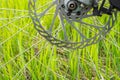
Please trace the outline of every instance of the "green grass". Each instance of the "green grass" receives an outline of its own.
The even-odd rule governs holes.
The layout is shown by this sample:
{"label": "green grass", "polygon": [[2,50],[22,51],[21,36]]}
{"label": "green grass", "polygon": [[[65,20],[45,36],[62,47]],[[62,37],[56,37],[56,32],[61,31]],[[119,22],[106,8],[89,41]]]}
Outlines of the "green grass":
{"label": "green grass", "polygon": [[120,17],[119,15],[115,25],[114,26],[114,27],[105,39],[99,42],[98,44],[92,45],[83,49],[69,50],[71,49],[59,48],[57,47],[52,45],[39,35],[36,30],[35,30],[31,20],[28,15],[28,0],[0,0],[0,80],[101,80],[120,80],[120,21]]}

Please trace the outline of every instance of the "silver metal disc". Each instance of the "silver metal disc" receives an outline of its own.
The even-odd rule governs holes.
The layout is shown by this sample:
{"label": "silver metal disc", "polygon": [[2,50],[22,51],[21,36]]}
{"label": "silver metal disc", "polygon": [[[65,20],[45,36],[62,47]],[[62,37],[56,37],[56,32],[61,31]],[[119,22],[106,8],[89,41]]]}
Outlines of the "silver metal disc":
{"label": "silver metal disc", "polygon": [[74,49],[79,48],[83,48],[90,45],[95,44],[100,41],[103,37],[104,36],[110,31],[113,26],[116,19],[116,12],[113,13],[113,15],[105,15],[105,14],[100,17],[96,16],[93,16],[91,7],[86,8],[86,10],[83,9],[80,15],[77,15],[77,12],[74,12],[69,15],[68,14],[63,4],[64,4],[64,0],[44,0],[41,4],[41,1],[39,0],[29,0],[29,12],[35,27],[35,28],[40,34],[42,36],[51,43],[58,46],[58,47],[62,47]]}

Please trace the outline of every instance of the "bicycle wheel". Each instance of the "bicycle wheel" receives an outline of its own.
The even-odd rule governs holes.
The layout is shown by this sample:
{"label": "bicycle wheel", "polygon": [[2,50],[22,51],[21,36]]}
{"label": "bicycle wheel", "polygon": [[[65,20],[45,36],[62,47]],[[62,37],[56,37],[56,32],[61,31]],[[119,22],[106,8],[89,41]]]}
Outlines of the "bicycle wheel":
{"label": "bicycle wheel", "polygon": [[[93,3],[87,2],[86,3],[79,1],[60,0],[46,0],[42,3],[38,0],[30,0],[29,3],[29,11],[33,22],[36,29],[40,34],[42,36],[46,39],[51,43],[58,46],[59,47],[63,47],[75,49],[76,48],[83,48],[90,45],[94,44],[100,41],[104,35],[104,37],[110,31],[113,26],[117,16],[117,12],[115,11],[111,14],[113,15],[107,15],[97,16],[93,15],[93,11],[92,6]],[[48,19],[50,20],[47,20]]]}
{"label": "bicycle wheel", "polygon": [[[102,12],[102,16],[92,16],[93,9],[89,8],[81,17],[79,11],[75,19],[75,15],[76,11],[71,14],[66,14],[66,9],[62,4],[62,12],[58,8],[59,13],[55,20],[52,18],[54,18],[57,5],[52,5],[53,1],[45,0],[44,1],[40,0],[31,0],[32,3],[29,3],[28,0],[1,0],[0,7],[0,79],[5,80],[28,80],[26,79],[33,80],[41,80],[45,79],[52,80],[89,80],[95,79],[100,80],[109,80],[107,79],[119,80],[120,74],[120,54],[119,56],[120,48],[120,29],[119,25],[120,13],[116,18],[116,13],[113,9],[113,15],[103,14]],[[39,16],[44,11],[49,8],[50,8],[44,16]],[[50,26],[53,21],[54,20],[54,25],[51,32]],[[109,8],[109,4],[107,0],[105,7]],[[49,40],[52,44],[60,46],[58,47],[54,46],[48,43]],[[117,18],[116,23],[113,28],[114,21]],[[102,2],[102,0],[98,2],[99,6]],[[66,48],[60,48],[64,46]],[[78,49],[82,47],[84,49]],[[71,50],[75,48],[77,50]],[[28,3],[29,5],[29,11],[28,8]],[[30,13],[31,17],[28,15]],[[109,32],[108,36],[106,34]],[[42,35],[40,37],[39,33]],[[89,45],[92,46],[85,47]],[[34,28],[35,25],[36,31]],[[48,6],[52,6],[51,8]],[[66,36],[65,34],[66,31]]]}

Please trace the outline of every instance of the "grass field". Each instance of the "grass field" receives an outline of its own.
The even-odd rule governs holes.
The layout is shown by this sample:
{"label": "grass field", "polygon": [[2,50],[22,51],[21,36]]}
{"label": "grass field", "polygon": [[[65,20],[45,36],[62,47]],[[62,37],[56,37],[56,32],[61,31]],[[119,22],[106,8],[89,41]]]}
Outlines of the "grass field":
{"label": "grass field", "polygon": [[[34,28],[34,26],[28,12],[28,0],[0,0],[0,80],[120,80],[120,14],[118,14],[118,19],[115,24],[113,28],[106,38],[105,38],[98,43],[87,47],[83,49],[78,49],[74,50],[63,48],[59,48],[55,46],[52,45],[42,37],[39,34]],[[49,21],[49,17],[48,20],[46,21]]]}

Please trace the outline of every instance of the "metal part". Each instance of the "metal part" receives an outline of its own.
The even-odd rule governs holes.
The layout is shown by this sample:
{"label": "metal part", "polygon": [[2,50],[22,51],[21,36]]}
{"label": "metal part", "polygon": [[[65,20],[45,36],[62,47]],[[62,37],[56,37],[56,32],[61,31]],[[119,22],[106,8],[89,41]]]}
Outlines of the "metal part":
{"label": "metal part", "polygon": [[113,8],[118,8],[116,9],[120,10],[120,0],[109,0],[111,5],[112,5]]}
{"label": "metal part", "polygon": [[87,5],[91,6],[94,1],[95,0],[77,0],[80,2],[86,5]]}
{"label": "metal part", "polygon": [[78,6],[77,1],[70,1],[67,3],[67,7],[69,11],[71,11],[76,10]]}
{"label": "metal part", "polygon": [[[60,4],[64,4],[65,5],[65,8],[64,9],[65,12],[64,13],[66,13],[67,15],[70,16],[70,19],[73,16],[79,17],[80,15],[82,16],[83,15],[86,13],[91,9],[92,6],[92,2],[93,0],[91,1],[91,0],[85,0],[84,2],[83,0],[63,0],[63,2],[61,1]],[[70,15],[71,15],[71,16]],[[77,16],[78,15],[78,16]]]}
{"label": "metal part", "polygon": [[[39,33],[42,36],[52,44],[57,46],[60,47],[71,48],[69,49],[83,48],[93,44],[95,44],[98,42],[110,31],[113,26],[117,16],[117,11],[112,8],[108,7],[109,8],[104,8],[105,3],[104,2],[100,5],[100,9],[99,10],[98,0],[53,0],[45,0],[42,4],[40,0],[29,0],[29,12],[35,27],[35,28]],[[104,17],[104,14],[108,14],[107,16],[105,15]],[[105,21],[102,20],[105,19]],[[108,11],[105,11],[106,10]],[[108,12],[109,11],[111,12]]]}

